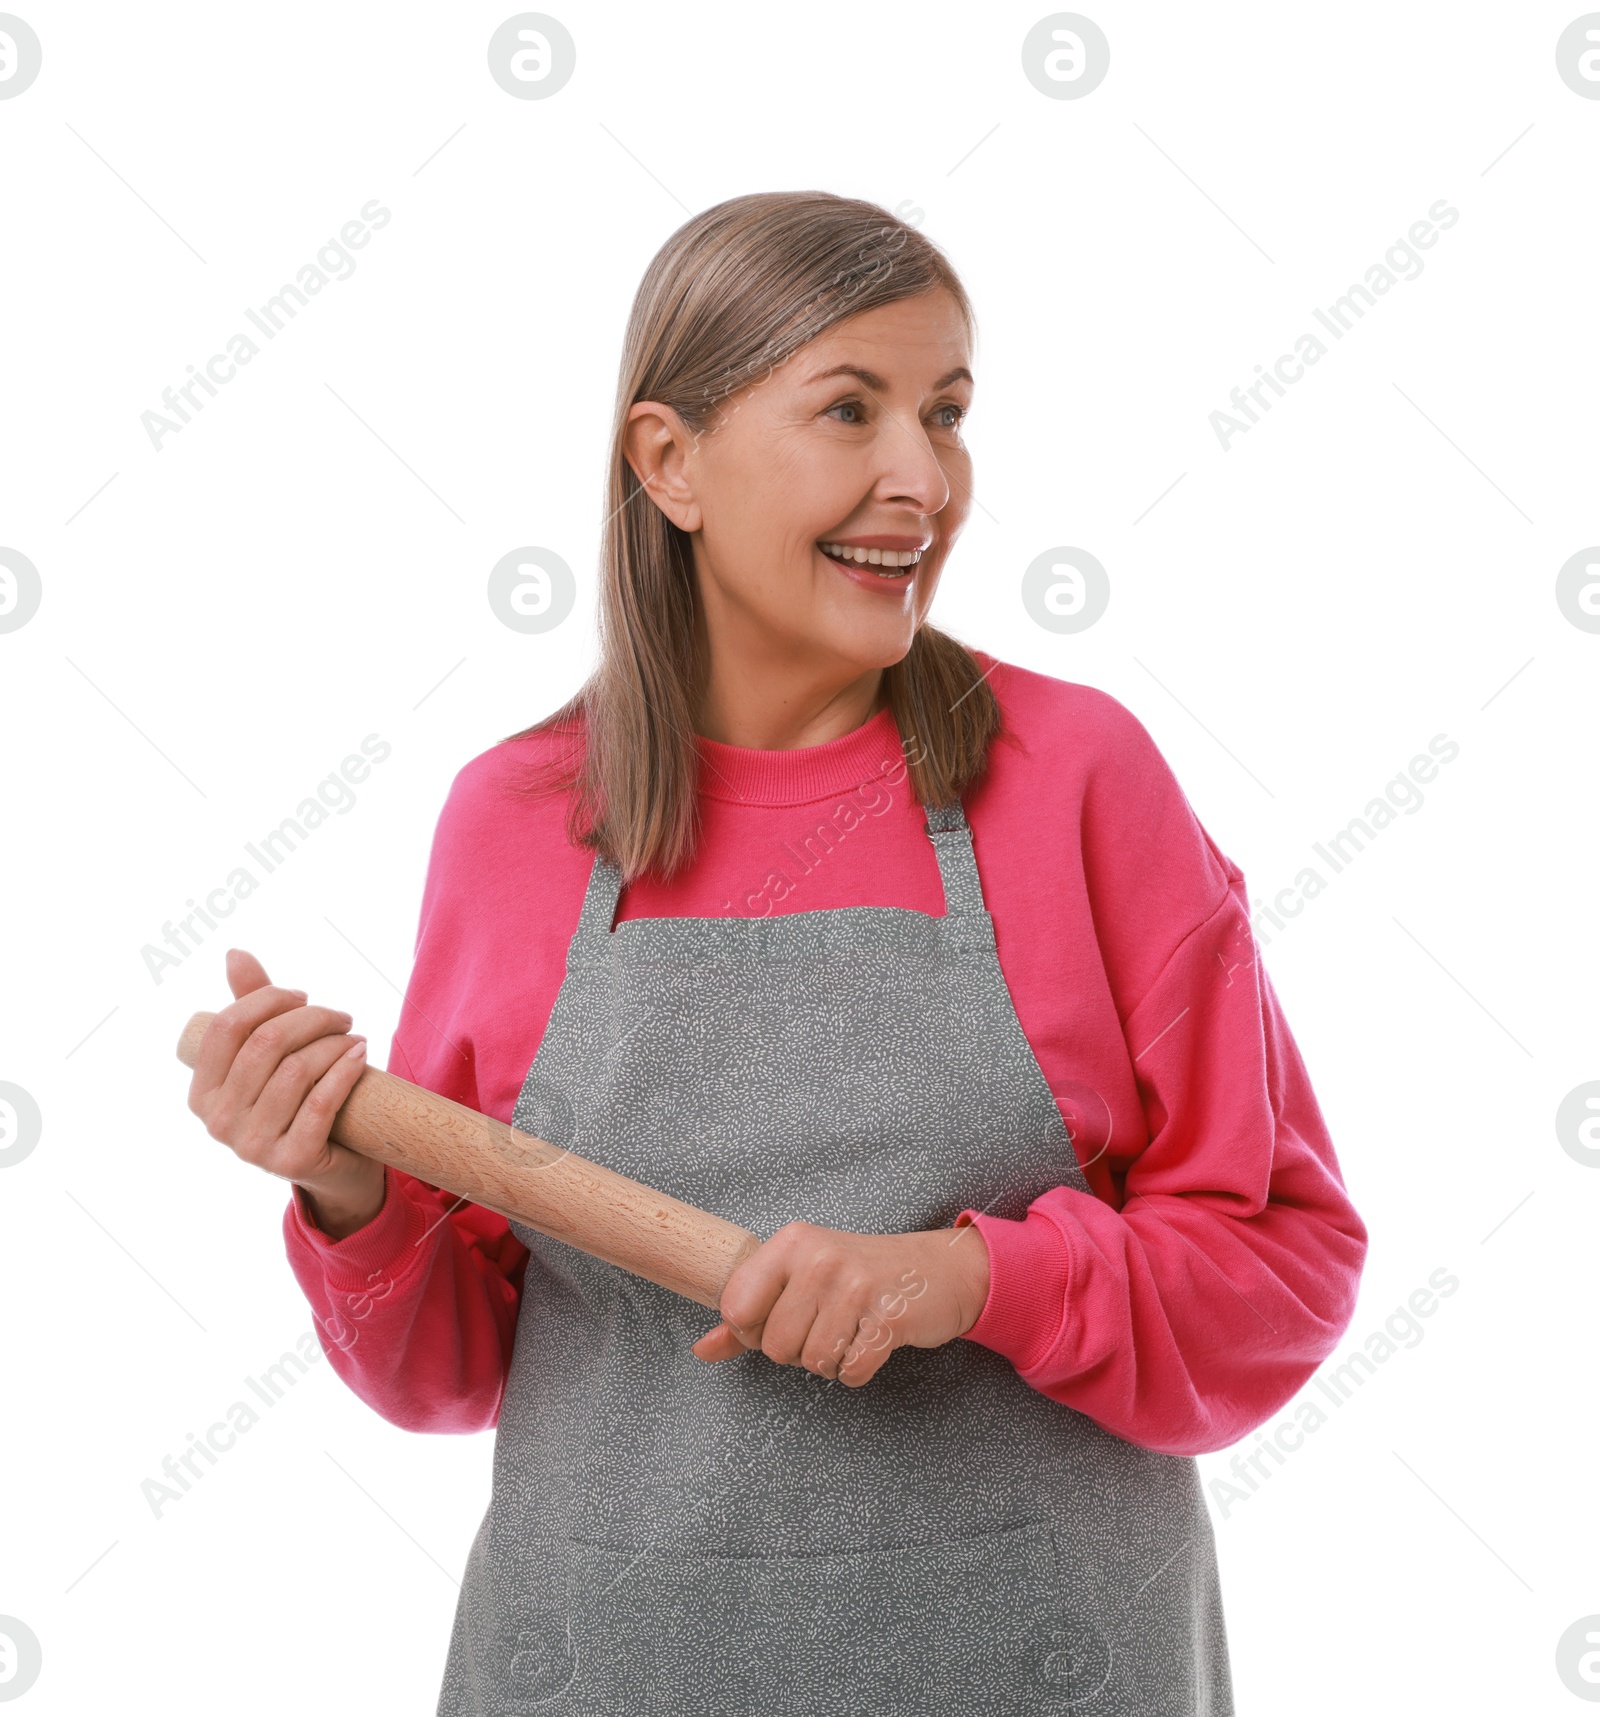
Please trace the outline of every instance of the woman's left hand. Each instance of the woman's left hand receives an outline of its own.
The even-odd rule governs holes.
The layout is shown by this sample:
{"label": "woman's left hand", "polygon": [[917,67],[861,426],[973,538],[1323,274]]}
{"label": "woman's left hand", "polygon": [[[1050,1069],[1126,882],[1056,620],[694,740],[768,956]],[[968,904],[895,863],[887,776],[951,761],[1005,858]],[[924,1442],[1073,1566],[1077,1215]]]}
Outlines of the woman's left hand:
{"label": "woman's left hand", "polygon": [[757,1348],[778,1363],[796,1365],[854,1388],[866,1382],[897,1346],[937,1347],[965,1333],[978,1320],[989,1292],[989,1263],[986,1245],[975,1225],[909,1234],[860,1234],[794,1221],[779,1229],[730,1274],[719,1301],[724,1320],[693,1344],[691,1352],[712,1362]]}

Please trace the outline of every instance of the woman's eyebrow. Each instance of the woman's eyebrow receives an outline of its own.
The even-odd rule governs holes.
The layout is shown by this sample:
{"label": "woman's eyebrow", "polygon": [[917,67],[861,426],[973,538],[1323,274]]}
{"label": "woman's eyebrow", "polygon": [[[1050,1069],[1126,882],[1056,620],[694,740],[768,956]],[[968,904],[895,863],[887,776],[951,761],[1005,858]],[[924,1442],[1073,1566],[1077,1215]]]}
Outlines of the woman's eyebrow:
{"label": "woman's eyebrow", "polygon": [[886,391],[889,385],[883,378],[867,369],[848,364],[841,364],[817,374],[807,379],[812,384],[842,376],[851,376],[857,378],[868,389],[876,391]]}
{"label": "woman's eyebrow", "polygon": [[[846,375],[856,377],[865,387],[878,392],[887,391],[889,384],[875,372],[849,364],[841,364],[808,378],[808,385]],[[966,366],[958,366],[932,384],[935,391],[951,385],[960,379],[970,383],[975,380]]]}

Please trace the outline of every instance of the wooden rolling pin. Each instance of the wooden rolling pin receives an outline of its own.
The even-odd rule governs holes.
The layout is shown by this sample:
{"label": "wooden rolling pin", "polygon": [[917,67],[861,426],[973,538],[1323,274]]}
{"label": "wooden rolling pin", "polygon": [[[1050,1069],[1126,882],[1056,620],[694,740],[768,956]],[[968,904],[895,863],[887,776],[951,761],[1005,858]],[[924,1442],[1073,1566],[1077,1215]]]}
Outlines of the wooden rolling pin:
{"label": "wooden rolling pin", "polygon": [[[329,1137],[343,1146],[487,1208],[715,1310],[731,1271],[761,1243],[754,1233],[388,1073],[369,1067],[360,1077],[333,1120]],[[196,1012],[187,1023],[178,1045],[178,1060],[193,1069],[212,1012]]]}

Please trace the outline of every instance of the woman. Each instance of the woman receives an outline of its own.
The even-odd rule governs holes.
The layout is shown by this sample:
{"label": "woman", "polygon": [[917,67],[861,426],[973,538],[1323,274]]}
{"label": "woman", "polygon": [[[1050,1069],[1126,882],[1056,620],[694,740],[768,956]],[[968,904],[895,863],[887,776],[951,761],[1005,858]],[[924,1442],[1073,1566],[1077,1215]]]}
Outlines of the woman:
{"label": "woman", "polygon": [[253,957],[229,952],[234,1002],[208,1031],[189,1100],[216,1138],[293,1183],[285,1238],[336,1370],[386,1419],[417,1431],[497,1430],[492,1500],[467,1563],[439,1712],[1093,1713],[1164,1717],[1234,1710],[1213,1539],[1192,1456],[1241,1439],[1293,1396],[1348,1326],[1367,1238],[1249,927],[1243,874],[1212,843],[1141,723],[1106,693],[1003,664],[925,622],[970,502],[971,307],[949,263],[927,239],[872,204],[800,192],[735,198],[688,221],[653,260],[634,305],[621,372],[603,550],[600,665],[573,702],[465,766],[440,817],[391,1071],[751,1228],[764,1242],[729,1278],[717,1322],[670,1292],[327,1142],[328,1123],[365,1064],[348,1016],[272,985]]}

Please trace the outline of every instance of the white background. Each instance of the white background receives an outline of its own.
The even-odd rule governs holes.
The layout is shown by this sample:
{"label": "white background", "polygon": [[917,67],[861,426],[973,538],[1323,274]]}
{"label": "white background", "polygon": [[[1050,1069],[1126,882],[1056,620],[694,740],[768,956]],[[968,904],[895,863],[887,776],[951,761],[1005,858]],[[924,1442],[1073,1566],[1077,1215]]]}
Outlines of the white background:
{"label": "white background", "polygon": [[[507,7],[60,7],[15,0],[44,45],[38,82],[0,107],[5,341],[0,544],[29,556],[44,583],[37,616],[0,640],[5,806],[0,1077],[28,1089],[45,1117],[39,1148],[0,1175],[0,1285],[5,1317],[0,1606],[40,1636],[45,1668],[21,1710],[433,1711],[462,1562],[486,1502],[492,1439],[415,1436],[385,1425],[320,1364],[158,1519],[139,1488],[311,1325],[282,1249],[283,1185],[237,1163],[189,1113],[173,1044],[190,1011],[224,1003],[223,949],[248,946],[278,979],[352,1011],[382,1066],[408,971],[429,838],[453,772],[569,695],[589,665],[602,472],[621,330],[642,267],[687,214],[748,190],[819,187],[914,210],[963,275],[980,315],[976,506],[932,611],[936,623],[1016,664],[1107,689],[1149,726],[1209,831],[1266,898],[1442,732],[1460,755],[1288,928],[1257,930],[1373,1243],[1342,1360],[1441,1267],[1460,1290],[1243,1503],[1213,1507],[1240,1712],[1578,1710],[1554,1667],[1560,1635],[1600,1607],[1593,1455],[1600,1174],[1559,1147],[1556,1106],[1600,1070],[1595,1038],[1596,636],[1567,621],[1554,598],[1557,568],[1599,537],[1594,317],[1600,109],[1555,74],[1568,5],[1123,6],[1089,0],[1112,61],[1092,95],[1051,101],[1023,77],[1019,48],[1040,7],[553,4],[578,45],[576,75],[550,100],[513,100],[487,74],[486,45]],[[199,952],[155,984],[140,954],[373,732],[393,754]],[[1207,422],[1443,197],[1461,216],[1424,260],[1227,452]],[[157,453],[140,422],[374,197],[394,217],[335,281]],[[524,543],[555,549],[578,574],[578,608],[550,635],[514,634],[488,608],[488,568]],[[1110,609],[1081,635],[1047,633],[1022,608],[1022,569],[1053,545],[1086,548],[1109,570]]]}

